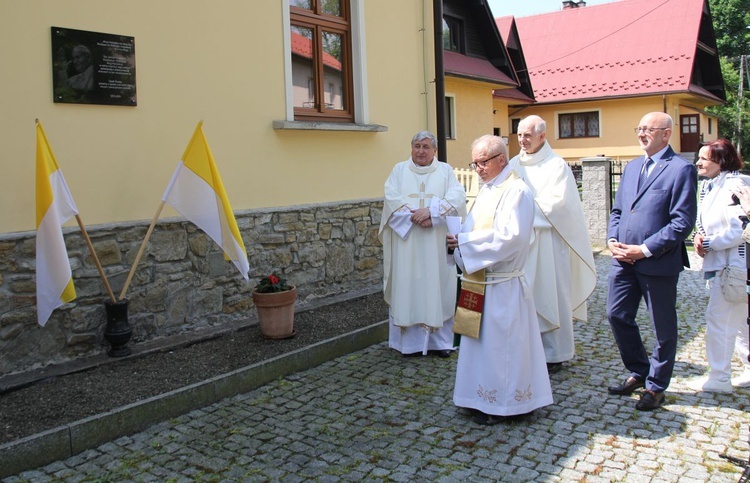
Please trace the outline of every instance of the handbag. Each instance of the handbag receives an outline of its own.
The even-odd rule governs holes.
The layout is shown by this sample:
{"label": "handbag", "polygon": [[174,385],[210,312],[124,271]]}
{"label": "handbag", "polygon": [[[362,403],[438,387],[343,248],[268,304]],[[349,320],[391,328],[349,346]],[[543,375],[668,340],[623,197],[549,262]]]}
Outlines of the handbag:
{"label": "handbag", "polygon": [[734,303],[747,302],[747,271],[737,267],[726,265],[719,273],[719,280],[722,294],[727,302]]}

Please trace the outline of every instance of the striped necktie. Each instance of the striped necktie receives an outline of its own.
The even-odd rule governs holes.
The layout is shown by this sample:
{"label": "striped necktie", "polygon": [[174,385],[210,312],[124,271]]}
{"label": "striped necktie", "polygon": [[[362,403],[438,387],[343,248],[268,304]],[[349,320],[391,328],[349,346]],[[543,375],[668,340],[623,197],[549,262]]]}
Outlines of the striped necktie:
{"label": "striped necktie", "polygon": [[639,190],[644,186],[647,179],[648,179],[650,167],[653,163],[652,157],[651,159],[650,157],[646,159],[639,177],[638,188]]}

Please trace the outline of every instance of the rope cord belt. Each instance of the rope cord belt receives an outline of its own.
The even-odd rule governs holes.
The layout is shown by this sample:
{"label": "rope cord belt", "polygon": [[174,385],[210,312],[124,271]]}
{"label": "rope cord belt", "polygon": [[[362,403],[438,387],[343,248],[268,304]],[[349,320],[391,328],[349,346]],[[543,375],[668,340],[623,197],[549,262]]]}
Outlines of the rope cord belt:
{"label": "rope cord belt", "polygon": [[516,270],[511,272],[486,272],[484,276],[488,279],[491,278],[495,280],[486,280],[482,282],[474,280],[469,280],[463,277],[464,274],[458,275],[462,282],[467,282],[485,285],[495,284],[504,282],[512,279],[513,278],[523,277],[525,271],[521,270]]}

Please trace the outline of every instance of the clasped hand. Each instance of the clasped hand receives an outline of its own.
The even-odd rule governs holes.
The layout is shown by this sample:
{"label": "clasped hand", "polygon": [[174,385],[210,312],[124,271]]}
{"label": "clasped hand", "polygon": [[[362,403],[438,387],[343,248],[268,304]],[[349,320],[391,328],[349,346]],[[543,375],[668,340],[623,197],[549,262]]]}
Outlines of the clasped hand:
{"label": "clasped hand", "polygon": [[632,265],[637,260],[646,258],[639,245],[631,245],[625,244],[615,241],[609,241],[608,247],[614,259]]}
{"label": "clasped hand", "polygon": [[422,208],[409,210],[412,212],[411,221],[414,223],[419,225],[424,228],[428,228],[432,227],[431,215],[429,207]]}

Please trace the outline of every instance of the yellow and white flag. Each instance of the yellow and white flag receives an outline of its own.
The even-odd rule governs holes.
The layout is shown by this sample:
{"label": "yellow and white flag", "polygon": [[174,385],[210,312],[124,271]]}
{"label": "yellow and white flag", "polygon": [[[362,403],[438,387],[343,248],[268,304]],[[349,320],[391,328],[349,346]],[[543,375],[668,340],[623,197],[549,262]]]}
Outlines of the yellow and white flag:
{"label": "yellow and white flag", "polygon": [[62,225],[78,213],[62,172],[59,168],[41,124],[37,122],[36,129],[36,266],[37,308],[39,325],[44,326],[54,309],[77,298],[72,278],[72,272],[62,232]]}
{"label": "yellow and white flag", "polygon": [[209,147],[202,130],[202,122],[199,122],[181,160],[176,169],[163,196],[162,200],[174,208],[181,214],[208,234],[222,249],[227,260],[231,260],[246,280],[248,280],[249,265],[245,248],[220,175]]}

